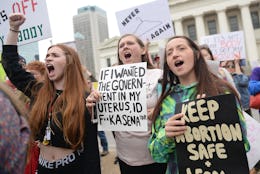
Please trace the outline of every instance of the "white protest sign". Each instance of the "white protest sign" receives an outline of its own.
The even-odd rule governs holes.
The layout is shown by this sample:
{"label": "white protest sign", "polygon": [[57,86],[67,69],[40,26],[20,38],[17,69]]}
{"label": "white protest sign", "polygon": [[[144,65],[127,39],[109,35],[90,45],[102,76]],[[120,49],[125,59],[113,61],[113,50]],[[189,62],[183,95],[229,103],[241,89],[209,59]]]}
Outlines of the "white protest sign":
{"label": "white protest sign", "polygon": [[207,44],[211,50],[213,54],[213,55],[218,61],[233,60],[234,60],[234,54],[238,53],[241,57],[241,59],[246,59],[245,46],[243,31],[237,31],[235,32],[231,32],[222,34],[218,34],[207,36],[201,37],[200,40],[200,44]]}
{"label": "white protest sign", "polygon": [[101,69],[98,85],[98,90],[101,94],[100,101],[96,105],[98,124],[98,130],[124,131],[147,131],[147,116],[146,93],[146,79],[147,63],[136,63],[134,64],[130,64],[111,67]]}
{"label": "white protest sign", "polygon": [[253,118],[245,112],[243,112],[243,114],[246,120],[247,130],[247,137],[249,141],[250,145],[250,150],[251,151],[247,152],[247,156],[248,160],[249,168],[252,169],[256,163],[260,160],[260,138],[259,134],[260,130],[260,123]]}
{"label": "white protest sign", "polygon": [[20,32],[18,36],[18,45],[22,45],[33,42],[49,38],[52,36],[50,26],[48,14],[46,3],[46,0],[0,0],[1,5],[0,8],[0,32],[1,30],[0,37],[0,50],[2,50],[2,45],[4,44],[9,28],[9,22],[8,18],[11,13],[21,13],[25,15],[26,16],[26,20],[24,24],[20,27]]}
{"label": "white protest sign", "polygon": [[174,31],[170,13],[168,2],[168,0],[159,0],[148,3],[117,12],[116,13],[117,20],[119,29],[121,35],[126,34],[134,34],[144,41],[149,40],[149,41],[163,39],[168,38],[174,36]]}

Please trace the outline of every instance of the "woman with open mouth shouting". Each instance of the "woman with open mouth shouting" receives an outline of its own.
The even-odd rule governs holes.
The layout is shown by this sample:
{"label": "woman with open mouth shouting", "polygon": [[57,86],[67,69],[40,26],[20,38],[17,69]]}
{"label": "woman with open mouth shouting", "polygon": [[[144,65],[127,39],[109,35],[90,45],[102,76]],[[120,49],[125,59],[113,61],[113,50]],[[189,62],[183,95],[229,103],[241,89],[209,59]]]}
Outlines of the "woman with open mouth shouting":
{"label": "woman with open mouth shouting", "polygon": [[97,125],[91,122],[91,117],[85,106],[86,90],[85,80],[83,76],[79,57],[75,50],[65,45],[61,44],[53,45],[49,47],[46,56],[45,63],[47,72],[43,82],[37,82],[33,75],[25,71],[18,62],[19,58],[17,50],[17,40],[19,32],[19,27],[24,23],[25,19],[24,15],[16,13],[9,16],[10,30],[7,37],[6,43],[3,47],[3,64],[8,77],[15,86],[31,98],[31,108],[29,121],[33,140],[37,141],[40,152],[38,160],[39,164],[38,163],[37,174],[47,174],[56,173],[69,174],[74,173],[81,174],[85,173],[92,174],[100,174],[100,161],[97,137]]}
{"label": "woman with open mouth shouting", "polygon": [[[211,96],[215,96],[228,93],[232,93],[236,96],[237,102],[239,99],[238,94],[232,85],[220,78],[209,70],[197,44],[187,37],[185,36],[174,36],[167,41],[165,48],[165,52],[162,85],[162,91],[157,104],[156,105],[152,116],[153,124],[152,135],[149,141],[149,148],[153,159],[157,162],[167,162],[168,164],[166,174],[178,174],[179,172],[177,156],[176,147],[176,137],[184,134],[187,130],[187,123],[184,118],[184,113],[175,113],[175,104],[199,98],[203,98]],[[239,117],[243,132],[243,139],[245,146],[245,150],[249,151],[249,144],[246,135],[245,123],[243,115],[239,114]],[[238,102],[237,105],[237,109],[241,114],[241,108]]]}

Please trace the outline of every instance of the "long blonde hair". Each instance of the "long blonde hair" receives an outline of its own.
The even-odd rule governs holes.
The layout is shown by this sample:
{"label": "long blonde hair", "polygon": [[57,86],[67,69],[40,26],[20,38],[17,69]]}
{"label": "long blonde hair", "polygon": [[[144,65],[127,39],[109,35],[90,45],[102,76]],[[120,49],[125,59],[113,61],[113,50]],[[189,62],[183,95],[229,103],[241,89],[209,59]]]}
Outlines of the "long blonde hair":
{"label": "long blonde hair", "polygon": [[[53,47],[58,47],[63,50],[66,56],[66,64],[64,72],[65,83],[63,92],[53,105],[53,113],[55,113],[52,118],[54,121],[63,132],[64,137],[67,143],[71,145],[71,148],[76,149],[80,147],[83,141],[85,133],[85,99],[86,83],[82,73],[81,65],[80,60],[78,55],[74,49],[62,44],[52,45],[48,50]],[[48,113],[48,105],[53,99],[55,95],[55,89],[52,81],[49,80],[46,74],[45,80],[36,97],[31,109],[30,118],[30,124],[34,139],[38,133],[39,134],[46,118]],[[60,112],[62,115],[62,123],[58,120],[56,112]]]}

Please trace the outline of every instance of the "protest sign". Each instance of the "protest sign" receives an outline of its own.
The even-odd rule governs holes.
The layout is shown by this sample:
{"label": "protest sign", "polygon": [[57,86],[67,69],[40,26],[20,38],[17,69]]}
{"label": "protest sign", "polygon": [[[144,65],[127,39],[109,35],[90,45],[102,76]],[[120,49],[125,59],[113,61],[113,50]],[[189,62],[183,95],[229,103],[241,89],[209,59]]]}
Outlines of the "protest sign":
{"label": "protest sign", "polygon": [[147,116],[146,93],[146,71],[147,63],[136,63],[134,64],[130,64],[111,67],[101,69],[98,84],[98,90],[101,94],[100,102],[96,103],[96,107],[98,123],[98,130],[124,131],[147,131]]}
{"label": "protest sign", "polygon": [[250,145],[250,150],[251,151],[247,152],[247,156],[248,160],[249,168],[252,169],[256,163],[260,160],[260,138],[259,134],[260,130],[260,123],[252,117],[245,112],[243,112],[243,114],[245,117],[247,128],[247,137],[249,141]]}
{"label": "protest sign", "polygon": [[199,99],[182,103],[178,103],[176,106],[176,113],[185,113],[184,119],[187,125],[187,129],[184,134],[175,138],[178,166],[180,174],[195,174],[199,173],[222,174],[229,174],[233,173],[240,174],[244,174],[249,172],[246,153],[245,150],[242,131],[239,119],[235,97],[233,94],[223,95]]}
{"label": "protest sign", "polygon": [[9,22],[8,18],[11,13],[21,13],[25,15],[26,19],[25,23],[20,27],[20,31],[18,37],[18,45],[22,45],[33,42],[45,39],[51,37],[51,32],[48,14],[46,3],[46,0],[0,0],[1,4],[0,9],[0,32],[1,30],[0,37],[0,50],[2,50],[2,45],[3,45],[9,30]]}
{"label": "protest sign", "polygon": [[213,55],[218,61],[233,60],[234,60],[234,54],[240,54],[242,60],[246,58],[245,45],[243,31],[237,31],[235,32],[231,32],[222,34],[218,34],[207,36],[201,37],[200,40],[200,44],[207,44],[211,50]]}
{"label": "protest sign", "polygon": [[117,22],[118,22],[119,30],[121,35],[126,34],[134,34],[144,41],[147,41],[147,39],[150,41],[168,38],[174,36],[174,31],[171,17],[168,2],[167,0],[159,0],[130,8],[122,11],[116,12]]}

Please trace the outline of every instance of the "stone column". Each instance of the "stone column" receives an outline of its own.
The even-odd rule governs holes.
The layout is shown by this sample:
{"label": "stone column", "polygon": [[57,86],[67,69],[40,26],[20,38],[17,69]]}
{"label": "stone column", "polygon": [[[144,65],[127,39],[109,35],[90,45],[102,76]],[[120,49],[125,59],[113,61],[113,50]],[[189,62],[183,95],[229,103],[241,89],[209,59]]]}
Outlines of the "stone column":
{"label": "stone column", "polygon": [[199,42],[201,37],[206,35],[205,28],[204,20],[203,18],[203,14],[198,14],[200,15],[195,15],[195,22],[197,37],[197,41]]}
{"label": "stone column", "polygon": [[251,68],[258,66],[259,62],[259,57],[257,49],[255,34],[255,33],[252,22],[249,8],[249,4],[245,4],[240,6],[241,14],[242,21],[243,25],[245,39],[246,49],[247,59],[248,59],[251,66]]}
{"label": "stone column", "polygon": [[182,23],[182,19],[176,19],[178,20],[174,20],[175,34],[176,35],[184,35],[183,27]]}
{"label": "stone column", "polygon": [[229,32],[229,26],[228,28],[229,24],[228,23],[226,14],[225,9],[224,9],[217,11],[218,23],[218,24],[220,31],[218,32],[222,33],[226,33]]}

